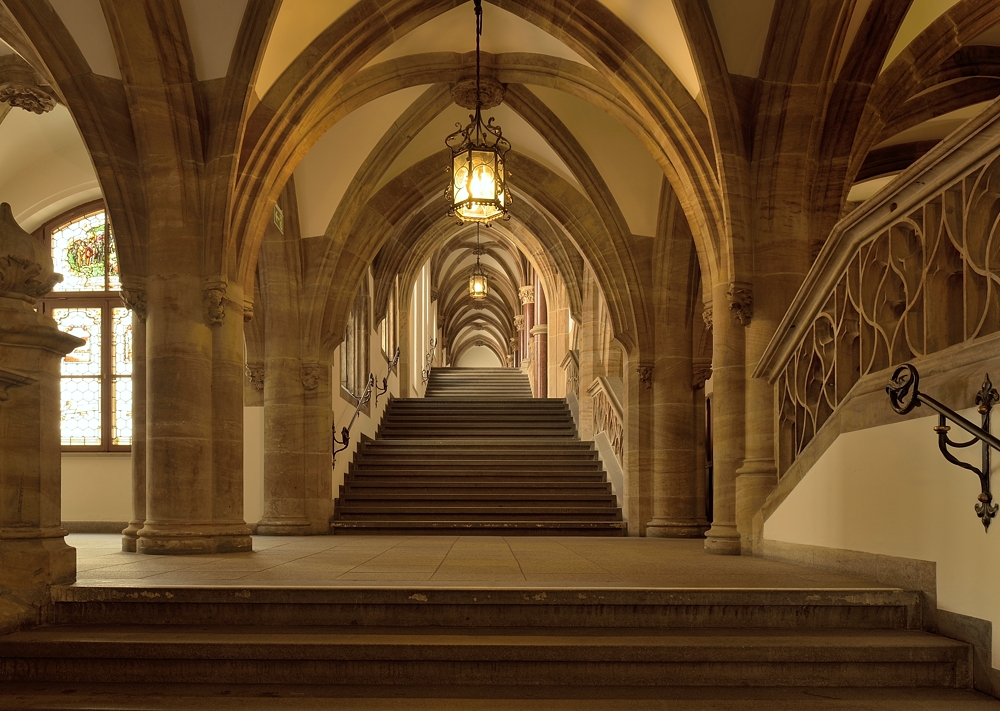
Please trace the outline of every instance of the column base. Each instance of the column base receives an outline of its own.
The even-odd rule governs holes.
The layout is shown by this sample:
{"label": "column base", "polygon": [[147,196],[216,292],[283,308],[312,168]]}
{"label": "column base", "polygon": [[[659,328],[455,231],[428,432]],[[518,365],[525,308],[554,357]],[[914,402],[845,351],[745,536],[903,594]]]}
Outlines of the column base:
{"label": "column base", "polygon": [[741,555],[741,549],[740,537],[735,525],[731,524],[714,524],[706,534],[705,547],[705,552],[710,554],[721,555]]}
{"label": "column base", "polygon": [[775,487],[777,479],[776,471],[771,471],[747,473],[741,473],[737,476],[735,484],[736,500],[736,521],[741,540],[743,551],[748,554],[752,553],[753,519],[760,510],[763,504]]}
{"label": "column base", "polygon": [[646,536],[654,538],[699,538],[704,536],[707,526],[700,525],[695,521],[673,521],[661,519],[653,519],[646,525]]}
{"label": "column base", "polygon": [[40,537],[34,538],[21,537],[0,539],[0,587],[15,589],[43,588],[48,585],[73,583],[76,579],[76,549],[66,544],[64,538],[66,531],[59,529],[50,530],[38,531]]}
{"label": "column base", "polygon": [[136,552],[138,536],[138,531],[143,529],[144,521],[131,520],[127,528],[122,531],[122,552]]}
{"label": "column base", "polygon": [[152,524],[148,522],[138,533],[136,552],[141,554],[158,555],[185,555],[252,552],[252,541],[249,529],[244,524],[229,526],[194,524]]}
{"label": "column base", "polygon": [[304,536],[313,534],[313,523],[306,517],[264,517],[258,523],[256,529],[256,535],[277,536]]}

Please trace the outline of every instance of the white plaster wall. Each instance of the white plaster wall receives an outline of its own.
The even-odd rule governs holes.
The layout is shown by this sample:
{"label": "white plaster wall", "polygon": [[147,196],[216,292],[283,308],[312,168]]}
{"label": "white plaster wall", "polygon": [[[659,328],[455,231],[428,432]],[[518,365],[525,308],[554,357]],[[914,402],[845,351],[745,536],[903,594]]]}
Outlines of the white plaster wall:
{"label": "white plaster wall", "polygon": [[129,452],[119,453],[64,453],[62,457],[62,521],[107,521],[128,522],[132,516],[131,493],[131,456]]}
{"label": "white plaster wall", "polygon": [[[1000,522],[994,523],[987,534],[973,509],[980,490],[977,476],[946,462],[937,448],[936,417],[926,417],[843,434],[835,441],[763,526],[764,539],[901,557],[936,562],[938,608],[993,622],[993,666],[1000,664],[1000,537]],[[960,414],[978,423],[978,414],[972,408]],[[965,433],[953,427],[953,440],[966,441]],[[968,454],[970,463],[979,457],[979,449],[974,446]]]}

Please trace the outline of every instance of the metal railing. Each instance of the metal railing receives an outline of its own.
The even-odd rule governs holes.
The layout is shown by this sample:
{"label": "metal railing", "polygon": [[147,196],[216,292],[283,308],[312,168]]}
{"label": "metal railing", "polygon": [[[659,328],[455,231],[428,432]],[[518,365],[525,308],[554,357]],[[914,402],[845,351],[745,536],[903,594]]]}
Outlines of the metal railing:
{"label": "metal railing", "polygon": [[[350,430],[357,419],[362,407],[368,403],[371,397],[372,391],[375,385],[374,373],[370,373],[365,388],[360,397],[355,397],[357,403],[354,414],[349,424],[341,429],[341,440],[337,439],[336,434],[333,435],[333,439],[334,445],[332,453],[332,460],[335,464],[335,458],[338,453],[347,449],[350,443]],[[339,449],[335,445],[341,445]]]}
{"label": "metal railing", "polygon": [[379,397],[388,391],[387,379],[397,365],[400,357],[400,349],[397,345],[393,359],[388,363],[387,374],[382,380],[381,387],[377,387],[375,399],[375,405],[377,406]]}
{"label": "metal railing", "polygon": [[[990,489],[990,448],[1000,450],[1000,440],[989,432],[992,406],[1000,400],[1000,393],[996,390],[987,374],[975,401],[982,419],[982,427],[978,426],[933,398],[919,391],[919,373],[912,364],[905,364],[896,368],[886,389],[894,411],[901,415],[907,414],[917,407],[925,404],[939,414],[938,425],[933,428],[938,436],[940,450],[947,461],[957,466],[975,473],[980,478],[981,490],[974,510],[987,531],[998,510],[998,505],[992,503],[992,495]],[[962,461],[949,451],[949,447],[966,448],[980,442],[982,446],[981,468]],[[970,440],[963,442],[952,441],[947,434],[951,430],[946,421],[951,421],[973,436]]]}

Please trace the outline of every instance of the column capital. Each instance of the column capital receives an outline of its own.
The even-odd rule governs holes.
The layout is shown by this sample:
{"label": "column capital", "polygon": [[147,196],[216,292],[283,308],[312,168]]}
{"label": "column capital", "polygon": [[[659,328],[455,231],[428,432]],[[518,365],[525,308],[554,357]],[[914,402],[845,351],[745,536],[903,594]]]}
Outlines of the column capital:
{"label": "column capital", "polygon": [[535,291],[533,285],[528,285],[519,288],[518,292],[519,298],[523,306],[535,303]]}
{"label": "column capital", "polygon": [[519,314],[514,316],[514,325],[516,330],[519,331],[523,330],[525,325],[525,319],[523,315]]}
{"label": "column capital", "polygon": [[225,303],[228,286],[228,280],[222,277],[206,277],[203,282],[203,291],[206,309],[206,321],[211,326],[220,326],[224,324],[225,318]]}

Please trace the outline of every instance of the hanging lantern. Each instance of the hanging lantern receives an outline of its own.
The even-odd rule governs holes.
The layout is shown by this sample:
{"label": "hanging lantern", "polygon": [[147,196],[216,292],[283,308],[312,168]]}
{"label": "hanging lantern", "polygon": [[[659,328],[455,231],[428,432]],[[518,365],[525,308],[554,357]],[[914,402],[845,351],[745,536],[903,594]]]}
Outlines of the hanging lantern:
{"label": "hanging lantern", "polygon": [[463,128],[459,123],[457,131],[446,138],[446,144],[452,152],[451,171],[452,181],[445,193],[450,205],[449,214],[457,217],[463,222],[489,223],[499,218],[507,218],[510,199],[506,184],[505,158],[512,145],[503,137],[501,127],[494,124],[493,117],[484,123],[482,116],[482,98],[480,56],[480,39],[482,32],[482,0],[475,0],[475,11],[477,19],[476,52],[477,73],[475,113],[470,116],[470,124]]}
{"label": "hanging lantern", "polygon": [[470,273],[469,284],[469,293],[471,298],[475,300],[485,299],[488,295],[488,277],[480,262],[480,244],[479,225],[477,223],[476,265]]}

